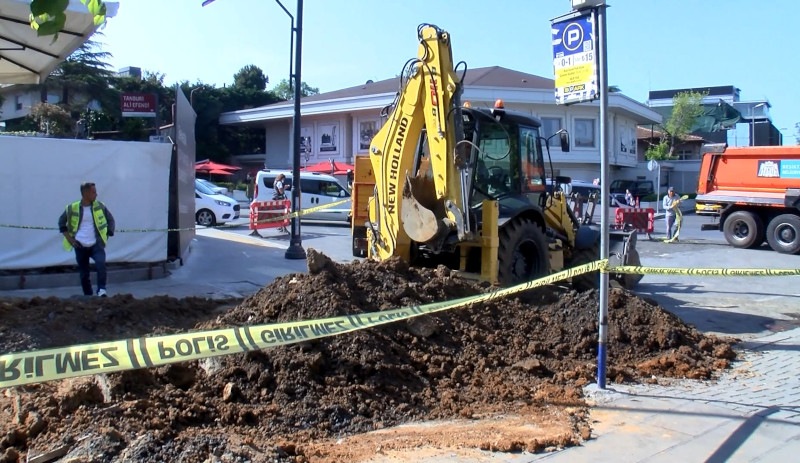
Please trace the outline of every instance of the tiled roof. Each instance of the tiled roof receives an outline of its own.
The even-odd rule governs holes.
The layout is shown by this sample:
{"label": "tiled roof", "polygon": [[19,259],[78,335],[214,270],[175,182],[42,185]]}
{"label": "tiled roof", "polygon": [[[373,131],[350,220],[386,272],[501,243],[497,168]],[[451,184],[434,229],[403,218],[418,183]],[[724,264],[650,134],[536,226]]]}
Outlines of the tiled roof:
{"label": "tiled roof", "polygon": [[[532,89],[555,89],[554,80],[498,66],[492,66],[482,68],[468,69],[463,84],[470,87],[490,87]],[[301,98],[303,103],[373,95],[391,93],[399,91],[399,76],[388,79]],[[284,101],[272,105],[285,105]],[[460,75],[461,70],[457,71]]]}

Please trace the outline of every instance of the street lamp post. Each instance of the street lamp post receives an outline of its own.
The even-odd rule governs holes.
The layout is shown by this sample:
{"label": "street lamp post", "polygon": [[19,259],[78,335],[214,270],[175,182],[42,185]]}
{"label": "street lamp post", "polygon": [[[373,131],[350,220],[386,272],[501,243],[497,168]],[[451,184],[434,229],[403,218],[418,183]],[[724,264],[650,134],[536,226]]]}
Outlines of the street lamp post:
{"label": "street lamp post", "polygon": [[193,110],[194,109],[193,102],[193,96],[194,92],[201,89],[201,87],[195,87],[197,88],[193,88],[190,92],[190,108],[191,106]]}
{"label": "street lamp post", "polygon": [[766,103],[760,103],[750,108],[751,116],[750,121],[751,131],[750,142],[750,146],[755,146],[755,122],[754,117],[755,109],[757,108],[766,106]]}
{"label": "street lamp post", "polygon": [[[292,213],[298,212],[301,204],[300,173],[301,153],[300,149],[301,119],[301,109],[300,105],[301,93],[302,24],[303,20],[303,0],[297,0],[296,23],[294,18],[279,0],[275,0],[292,21],[292,30],[293,36],[296,40],[296,48],[293,42],[291,46],[294,56],[294,72],[292,72],[290,58],[290,77],[289,81],[291,90],[293,84],[294,101],[293,136],[293,166],[292,170],[293,182],[291,193]],[[306,259],[306,253],[302,246],[300,222],[299,217],[295,216],[292,220],[290,245],[285,254],[285,259]],[[201,6],[206,6],[216,0],[204,0]]]}

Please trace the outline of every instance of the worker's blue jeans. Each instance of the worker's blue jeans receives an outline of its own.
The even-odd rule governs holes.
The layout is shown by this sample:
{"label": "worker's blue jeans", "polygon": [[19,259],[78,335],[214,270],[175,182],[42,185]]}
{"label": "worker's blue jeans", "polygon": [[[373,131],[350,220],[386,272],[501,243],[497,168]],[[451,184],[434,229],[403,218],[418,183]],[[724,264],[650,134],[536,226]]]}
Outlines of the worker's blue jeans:
{"label": "worker's blue jeans", "polygon": [[673,230],[676,218],[676,217],[675,213],[671,215],[666,215],[665,217],[667,229],[667,239],[671,239],[673,235]]}
{"label": "worker's blue jeans", "polygon": [[90,259],[94,261],[97,274],[97,283],[98,289],[105,289],[107,276],[106,271],[106,256],[104,246],[98,242],[90,247],[76,247],[75,250],[76,259],[79,270],[80,280],[84,295],[94,295],[90,278]]}

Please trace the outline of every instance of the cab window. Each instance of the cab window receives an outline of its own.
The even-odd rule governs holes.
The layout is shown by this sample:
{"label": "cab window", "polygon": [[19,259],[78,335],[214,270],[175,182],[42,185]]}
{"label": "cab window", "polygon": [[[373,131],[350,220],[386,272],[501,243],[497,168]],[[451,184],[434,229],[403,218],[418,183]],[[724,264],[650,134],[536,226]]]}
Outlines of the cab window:
{"label": "cab window", "polygon": [[523,176],[522,188],[523,192],[541,192],[545,191],[544,174],[542,167],[542,154],[539,148],[539,132],[537,128],[520,127],[521,151],[521,163],[522,161],[521,171]]}
{"label": "cab window", "polygon": [[[475,190],[483,196],[495,199],[512,193],[512,177],[515,169],[512,169],[513,161],[518,159],[516,155],[511,156],[516,150],[516,146],[519,142],[513,127],[504,127],[494,121],[482,121],[480,129],[480,138],[478,142],[478,158],[476,166],[474,182]],[[479,202],[482,198],[473,198]]]}

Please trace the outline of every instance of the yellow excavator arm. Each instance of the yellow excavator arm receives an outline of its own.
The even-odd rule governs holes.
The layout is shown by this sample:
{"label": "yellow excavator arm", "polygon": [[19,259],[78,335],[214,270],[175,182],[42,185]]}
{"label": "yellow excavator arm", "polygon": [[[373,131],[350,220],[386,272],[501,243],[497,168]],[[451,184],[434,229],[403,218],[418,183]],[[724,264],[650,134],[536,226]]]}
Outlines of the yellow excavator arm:
{"label": "yellow excavator arm", "polygon": [[[465,206],[468,202],[469,169],[466,157],[457,154],[457,145],[463,137],[460,107],[461,83],[454,68],[449,34],[436,26],[422,25],[418,30],[419,46],[418,57],[407,62],[401,80],[401,87],[387,120],[371,142],[369,156],[375,178],[375,190],[369,206],[370,255],[383,259],[397,255],[408,260],[411,240],[423,243],[432,241],[454,227],[462,237],[469,233],[469,223],[465,215]],[[427,151],[427,159],[422,161],[418,153]]]}

